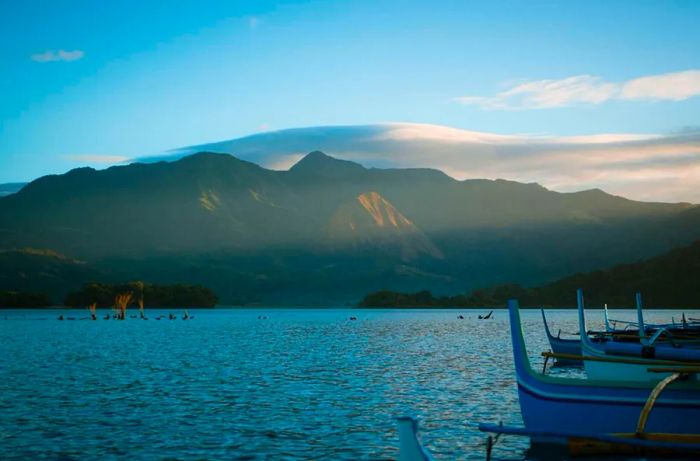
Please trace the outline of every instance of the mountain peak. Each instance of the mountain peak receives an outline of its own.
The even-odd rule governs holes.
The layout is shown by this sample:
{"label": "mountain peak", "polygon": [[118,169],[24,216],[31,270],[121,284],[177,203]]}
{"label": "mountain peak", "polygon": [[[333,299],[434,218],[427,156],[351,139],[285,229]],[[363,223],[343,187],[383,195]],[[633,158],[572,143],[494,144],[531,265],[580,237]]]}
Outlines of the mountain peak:
{"label": "mountain peak", "polygon": [[337,160],[321,151],[317,150],[309,153],[301,160],[311,160],[315,161],[330,160]]}
{"label": "mountain peak", "polygon": [[335,158],[320,151],[312,151],[291,167],[290,171],[330,177],[347,176],[345,175],[366,171],[362,165],[349,161]]}

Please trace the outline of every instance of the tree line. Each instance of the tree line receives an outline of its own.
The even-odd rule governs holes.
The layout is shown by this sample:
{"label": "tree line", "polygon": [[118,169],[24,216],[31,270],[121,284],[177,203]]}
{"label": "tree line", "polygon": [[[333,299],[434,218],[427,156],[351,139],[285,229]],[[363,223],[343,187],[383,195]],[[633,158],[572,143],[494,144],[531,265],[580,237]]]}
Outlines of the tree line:
{"label": "tree line", "polygon": [[[200,285],[177,284],[167,285],[160,285],[136,281],[117,284],[92,282],[86,283],[79,291],[71,292],[64,297],[63,304],[68,307],[81,308],[94,304],[98,307],[103,308],[116,306],[119,296],[129,294],[128,302],[137,305],[142,304],[147,307],[214,307],[218,301],[217,295],[210,289]],[[56,304],[47,294],[15,291],[0,291],[0,308],[38,308],[49,307]]]}
{"label": "tree line", "polygon": [[113,284],[92,282],[85,284],[81,290],[70,293],[64,298],[64,305],[71,307],[84,307],[96,302],[98,307],[113,307],[116,297],[125,293],[130,293],[135,303],[142,302],[145,307],[214,307],[219,299],[212,290],[200,285],[175,284],[171,285],[163,285],[151,284],[138,281],[121,284]]}
{"label": "tree line", "polygon": [[527,290],[516,284],[508,284],[486,289],[480,289],[468,294],[460,294],[452,296],[435,296],[429,291],[425,290],[413,293],[404,293],[387,290],[383,290],[368,294],[359,304],[360,307],[484,307],[504,307],[508,299],[516,298],[522,299]]}

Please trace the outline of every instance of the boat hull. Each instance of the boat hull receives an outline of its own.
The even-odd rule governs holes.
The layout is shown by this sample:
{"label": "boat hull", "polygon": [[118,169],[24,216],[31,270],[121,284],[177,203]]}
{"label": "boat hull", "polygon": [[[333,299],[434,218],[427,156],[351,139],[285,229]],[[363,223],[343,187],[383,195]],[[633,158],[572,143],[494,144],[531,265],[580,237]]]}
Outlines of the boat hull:
{"label": "boat hull", "polygon": [[[543,309],[541,309],[541,313],[547,337],[552,351],[556,354],[563,354],[580,356],[582,354],[581,341],[576,339],[562,339],[558,336],[554,336],[551,332]],[[557,363],[560,365],[575,365],[579,366],[583,364],[580,360],[557,358]]]}
{"label": "boat hull", "polygon": [[[647,397],[648,392],[640,392],[637,400],[623,403],[615,400],[612,394],[605,399],[594,395],[587,399],[561,395],[557,396],[544,394],[519,383],[518,390],[522,416],[526,427],[540,431],[563,432],[589,432],[592,428],[601,433],[634,432]],[[661,432],[679,434],[700,433],[700,405],[686,405],[656,404],[645,427],[647,432]],[[549,439],[537,441],[544,442],[558,441]],[[563,438],[559,442],[566,442]]]}
{"label": "boat hull", "polygon": [[[604,362],[592,360],[584,360],[584,369],[588,378],[595,380],[608,381],[620,380],[622,376],[626,381],[647,382],[657,382],[671,374],[669,373],[650,372],[648,368],[653,368],[654,365],[646,364],[611,362]],[[691,375],[688,379],[698,381],[697,375]],[[663,366],[663,365],[657,363],[656,367]],[[682,366],[677,367],[682,369]]]}
{"label": "boat hull", "polygon": [[[575,355],[580,356],[582,353],[581,342],[577,340],[563,340],[555,338],[551,338],[550,341],[550,345],[554,353],[559,354],[564,354]],[[560,362],[563,361],[567,361],[580,363],[580,360],[572,360],[556,359]]]}
{"label": "boat hull", "polygon": [[[554,377],[543,375],[532,370],[527,354],[517,301],[509,301],[509,310],[514,359],[521,411],[525,426],[528,430],[541,433],[598,434],[624,433],[635,432],[642,410],[658,380],[642,382],[618,379],[611,381]],[[686,380],[673,383],[658,396],[645,426],[645,432],[679,434],[700,434],[700,384],[696,381]],[[566,443],[566,437],[559,440],[545,440]]]}

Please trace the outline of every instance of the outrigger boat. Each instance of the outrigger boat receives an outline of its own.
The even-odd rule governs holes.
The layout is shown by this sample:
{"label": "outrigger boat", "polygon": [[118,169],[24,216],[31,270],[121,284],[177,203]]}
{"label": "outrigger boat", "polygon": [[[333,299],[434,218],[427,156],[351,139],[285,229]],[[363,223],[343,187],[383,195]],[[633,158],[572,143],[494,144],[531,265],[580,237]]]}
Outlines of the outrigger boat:
{"label": "outrigger boat", "polygon": [[[544,312],[542,312],[546,332],[553,352],[541,354],[545,357],[545,370],[549,359],[554,357],[559,365],[573,365],[583,363],[589,378],[596,379],[616,379],[622,376],[626,379],[644,381],[661,379],[666,375],[648,372],[648,366],[667,367],[689,367],[700,366],[700,352],[696,338],[698,330],[691,328],[667,328],[661,325],[647,327],[644,322],[641,303],[641,295],[637,293],[637,312],[638,322],[634,325],[641,325],[641,330],[611,330],[609,326],[610,321],[606,313],[606,332],[590,332],[587,328],[582,290],[578,290],[577,297],[579,320],[579,339],[566,340],[553,336],[549,330]],[[578,345],[581,351],[575,350]]]}
{"label": "outrigger boat", "polygon": [[688,368],[660,367],[648,366],[650,373],[668,373],[659,383],[619,380],[609,381],[549,377],[532,371],[525,346],[517,301],[509,301],[509,308],[515,365],[521,411],[525,427],[518,428],[489,424],[480,425],[481,431],[502,434],[529,435],[534,442],[564,443],[577,454],[591,454],[605,452],[636,454],[687,454],[700,455],[700,382],[691,378],[700,373],[700,367]]}
{"label": "outrigger boat", "polygon": [[[652,390],[657,383],[631,381],[627,380],[604,381],[589,379],[560,378],[543,375],[532,370],[525,346],[517,301],[510,300],[509,310],[515,367],[521,409],[526,428],[541,431],[586,432],[587,428],[593,428],[600,433],[616,433],[633,431]],[[664,383],[665,392],[657,399],[645,427],[654,432],[677,434],[700,434],[700,382],[686,379],[700,370],[700,366],[695,369],[673,371],[674,380]],[[668,369],[654,369],[653,372],[664,372]],[[675,384],[666,389],[671,383]]]}
{"label": "outrigger boat", "polygon": [[[637,312],[637,322],[610,319],[606,304],[604,308],[605,331],[588,331],[585,326],[577,333],[581,338],[561,338],[561,329],[555,337],[550,330],[544,310],[540,309],[547,337],[553,353],[551,357],[556,357],[558,365],[582,365],[582,340],[585,330],[588,343],[593,343],[595,349],[608,355],[634,356],[647,358],[651,351],[658,347],[667,348],[660,350],[659,359],[700,362],[700,351],[692,351],[700,347],[700,330],[696,322],[688,322],[684,315],[680,324],[673,323],[669,324],[653,325],[645,324],[643,316],[641,301],[641,296],[638,292],[636,296]],[[624,330],[616,329],[618,322],[625,325]],[[581,297],[578,304],[584,304]],[[654,349],[648,349],[652,345]]]}
{"label": "outrigger boat", "polygon": [[[480,424],[479,428],[482,432],[529,436],[534,443],[562,444],[568,447],[571,454],[594,454],[611,453],[618,454],[687,455],[700,456],[700,381],[691,378],[700,373],[700,367],[684,368],[647,366],[652,373],[666,373],[667,377],[658,382],[619,379],[613,381],[552,377],[533,371],[527,354],[517,301],[512,300],[508,303],[511,335],[519,400],[524,427],[512,427],[499,424]],[[400,457],[401,461],[425,460],[424,452],[416,436],[417,426],[404,417],[403,424],[404,430],[399,432],[405,454]],[[487,446],[488,460],[494,439],[490,437]]]}
{"label": "outrigger boat", "polygon": [[[577,290],[577,301],[582,352],[580,357],[584,363],[584,368],[588,377],[597,380],[623,380],[644,382],[653,381],[659,381],[670,374],[656,371],[650,371],[650,368],[664,368],[681,370],[688,368],[700,368],[700,350],[688,348],[675,347],[674,343],[656,344],[656,340],[664,333],[662,329],[657,330],[650,338],[646,337],[641,311],[641,297],[637,294],[639,323],[641,327],[636,342],[615,341],[611,340],[596,344],[587,335],[584,301],[582,290]],[[544,353],[544,357],[567,358],[566,355]],[[697,375],[693,375],[690,379],[697,380]]]}

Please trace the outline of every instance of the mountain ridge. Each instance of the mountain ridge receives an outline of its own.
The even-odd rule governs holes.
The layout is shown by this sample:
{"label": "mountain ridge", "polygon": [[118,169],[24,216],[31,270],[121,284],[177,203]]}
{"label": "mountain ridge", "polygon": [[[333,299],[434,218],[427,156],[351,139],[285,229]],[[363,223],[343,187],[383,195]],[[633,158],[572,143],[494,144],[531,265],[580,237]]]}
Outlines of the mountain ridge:
{"label": "mountain ridge", "polygon": [[[287,171],[270,170],[227,154],[203,152],[173,162],[137,163],[100,170],[85,168],[38,179],[14,194],[0,198],[0,248],[46,248],[89,263],[105,281],[139,278],[155,283],[211,283],[223,301],[256,302],[350,302],[374,289],[411,287],[422,284],[439,292],[452,292],[509,280],[528,285],[657,254],[699,238],[700,220],[697,205],[637,202],[598,191],[561,194],[538,185],[504,180],[456,180],[435,169],[374,169],[314,151]],[[396,221],[397,226],[378,226],[373,213],[386,222]],[[351,222],[357,230],[349,231]]]}

